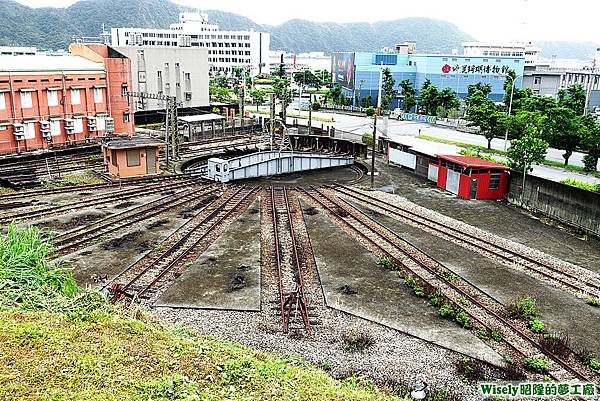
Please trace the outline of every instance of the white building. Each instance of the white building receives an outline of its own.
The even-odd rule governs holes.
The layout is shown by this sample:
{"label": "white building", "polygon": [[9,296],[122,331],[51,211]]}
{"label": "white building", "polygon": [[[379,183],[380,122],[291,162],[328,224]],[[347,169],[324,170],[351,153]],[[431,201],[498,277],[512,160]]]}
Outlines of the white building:
{"label": "white building", "polygon": [[[132,81],[133,91],[155,94],[163,94],[169,96],[176,96],[177,100],[183,103],[183,107],[200,107],[209,105],[209,80],[208,53],[207,49],[178,47],[170,48],[161,48],[149,46],[125,46],[113,48],[131,59]],[[136,98],[135,111],[157,110],[165,108],[164,101]]]}
{"label": "white building", "polygon": [[463,52],[465,56],[488,56],[492,57],[496,56],[513,57],[525,57],[525,65],[531,65],[536,64],[541,49],[535,46],[530,42],[467,42],[463,44]]}
{"label": "white building", "polygon": [[141,47],[206,49],[208,53],[208,60],[210,71],[217,72],[230,72],[236,67],[250,67],[254,75],[263,72],[269,72],[269,55],[270,35],[267,33],[251,31],[220,31],[217,25],[208,24],[208,15],[204,13],[190,12],[180,13],[179,23],[171,24],[169,29],[133,28],[111,28],[111,41],[113,46],[121,48],[125,46]]}
{"label": "white building", "polygon": [[10,56],[29,55],[35,55],[40,54],[35,47],[18,47],[4,46],[0,46],[0,55],[3,56],[12,55]]}

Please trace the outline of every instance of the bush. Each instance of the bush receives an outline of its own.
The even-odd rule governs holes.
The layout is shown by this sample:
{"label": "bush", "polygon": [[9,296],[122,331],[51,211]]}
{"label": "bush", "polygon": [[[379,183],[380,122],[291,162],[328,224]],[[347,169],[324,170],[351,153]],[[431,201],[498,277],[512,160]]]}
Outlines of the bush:
{"label": "bush", "polygon": [[525,297],[514,303],[510,304],[506,306],[504,312],[505,316],[509,318],[513,318],[525,320],[531,320],[537,318],[537,313],[536,302],[534,298],[530,297]]}
{"label": "bush", "polygon": [[544,360],[536,358],[525,358],[522,363],[525,368],[531,371],[537,372],[543,374],[548,373],[549,369],[548,362]]}
{"label": "bush", "polygon": [[368,107],[365,112],[368,117],[370,117],[374,116],[375,112],[375,109],[372,107]]}
{"label": "bush", "polygon": [[313,111],[317,111],[321,109],[321,104],[318,102],[313,102],[312,105],[312,109]]}
{"label": "bush", "polygon": [[586,303],[592,306],[596,307],[600,307],[600,298],[598,297],[589,297],[586,299]]}
{"label": "bush", "polygon": [[598,160],[598,158],[593,156],[589,154],[587,154],[583,157],[584,171],[591,172],[595,172],[597,168]]}
{"label": "bush", "polygon": [[541,333],[544,331],[545,327],[543,323],[538,319],[533,319],[529,321],[529,328],[535,333]]}
{"label": "bush", "polygon": [[465,311],[461,310],[457,313],[456,314],[455,319],[457,323],[459,323],[462,327],[466,328],[470,328],[471,324],[471,318]]}
{"label": "bush", "polygon": [[440,118],[446,118],[448,115],[448,110],[442,106],[438,106],[436,110],[436,116]]}
{"label": "bush", "polygon": [[370,133],[364,133],[362,137],[362,142],[368,146],[371,147],[373,146],[373,135]]}
{"label": "bush", "polygon": [[591,358],[587,361],[587,365],[597,374],[600,375],[600,360],[599,360],[595,358]]}
{"label": "bush", "polygon": [[448,110],[447,117],[451,119],[457,119],[461,117],[462,117],[462,115],[458,109],[453,108]]}
{"label": "bush", "polygon": [[443,299],[443,294],[441,290],[440,289],[436,289],[435,291],[429,294],[429,303],[433,306],[439,306],[442,304],[444,297]]}
{"label": "bush", "polygon": [[447,303],[445,303],[440,307],[439,312],[440,316],[445,317],[453,317],[453,319],[456,315],[456,312],[451,304]]}

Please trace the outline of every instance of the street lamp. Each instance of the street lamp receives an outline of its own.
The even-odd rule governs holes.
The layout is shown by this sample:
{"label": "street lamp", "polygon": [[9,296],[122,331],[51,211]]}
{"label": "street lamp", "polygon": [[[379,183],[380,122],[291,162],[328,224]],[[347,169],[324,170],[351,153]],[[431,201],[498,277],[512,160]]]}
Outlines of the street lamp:
{"label": "street lamp", "polygon": [[[507,79],[510,78],[512,81],[511,88],[511,92],[509,104],[509,107],[507,116],[510,117],[512,109],[512,105],[514,92],[514,88],[515,82],[517,78],[522,77],[522,75],[516,75],[513,79],[511,75],[506,75]],[[505,151],[507,150],[508,134],[508,124],[505,131],[504,150]]]}

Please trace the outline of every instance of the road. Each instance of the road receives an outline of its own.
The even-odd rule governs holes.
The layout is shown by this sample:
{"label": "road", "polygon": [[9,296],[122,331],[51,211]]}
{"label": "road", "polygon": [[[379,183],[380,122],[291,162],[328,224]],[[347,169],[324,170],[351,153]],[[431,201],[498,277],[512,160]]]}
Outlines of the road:
{"label": "road", "polygon": [[[462,132],[449,128],[422,123],[407,121],[401,121],[390,119],[387,123],[387,128],[384,121],[378,120],[378,132],[381,134],[385,133],[392,139],[402,136],[417,136],[421,134],[443,139],[483,146],[487,146],[487,141],[484,136]],[[313,126],[330,126],[343,131],[342,136],[351,139],[360,139],[364,133],[372,132],[373,122],[372,118],[327,112],[312,112],[313,117],[328,119],[334,118],[334,122],[326,123],[319,121],[313,121]],[[531,174],[540,177],[556,181],[561,181],[568,178],[572,178],[583,182],[600,184],[600,178],[590,175],[570,171],[561,168],[543,165],[535,165]],[[563,151],[549,148],[546,159],[553,161],[564,162],[562,155]],[[569,161],[573,165],[582,166],[583,153],[574,152]],[[504,140],[495,138],[492,142],[492,149],[503,150],[504,146]],[[308,117],[308,112],[295,110],[289,108],[287,113],[299,114]],[[288,118],[288,125],[294,119]],[[504,159],[500,155],[493,158]],[[456,151],[461,150],[457,146]]]}

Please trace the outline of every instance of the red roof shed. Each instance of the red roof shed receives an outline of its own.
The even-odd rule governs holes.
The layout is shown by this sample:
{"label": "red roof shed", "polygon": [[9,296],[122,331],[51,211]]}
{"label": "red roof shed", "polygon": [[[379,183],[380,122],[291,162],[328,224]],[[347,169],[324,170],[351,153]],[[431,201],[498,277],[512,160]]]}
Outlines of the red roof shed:
{"label": "red roof shed", "polygon": [[435,155],[439,158],[437,186],[450,192],[464,199],[505,199],[508,189],[509,167],[475,157],[468,156],[448,155]]}

